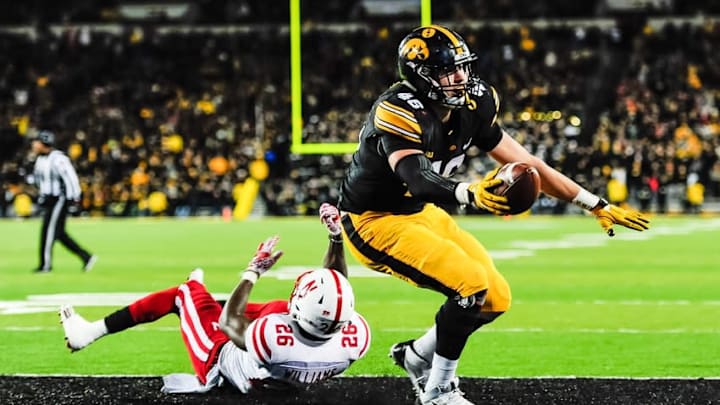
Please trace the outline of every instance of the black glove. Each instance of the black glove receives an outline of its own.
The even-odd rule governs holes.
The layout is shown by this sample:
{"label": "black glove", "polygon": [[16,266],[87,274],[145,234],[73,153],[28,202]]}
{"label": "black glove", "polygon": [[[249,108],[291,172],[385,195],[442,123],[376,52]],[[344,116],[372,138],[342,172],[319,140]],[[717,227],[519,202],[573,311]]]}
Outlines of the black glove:
{"label": "black glove", "polygon": [[39,206],[44,207],[46,202],[46,200],[45,196],[41,195],[39,195],[37,199],[37,203]]}

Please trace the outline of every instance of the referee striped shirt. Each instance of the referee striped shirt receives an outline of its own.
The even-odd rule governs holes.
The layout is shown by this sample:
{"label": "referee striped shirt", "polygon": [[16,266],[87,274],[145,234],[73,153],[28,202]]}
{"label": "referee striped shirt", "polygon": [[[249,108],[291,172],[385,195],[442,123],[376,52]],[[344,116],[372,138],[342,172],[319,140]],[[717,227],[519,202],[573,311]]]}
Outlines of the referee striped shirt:
{"label": "referee striped shirt", "polygon": [[69,200],[79,200],[81,196],[81,191],[78,177],[67,155],[58,150],[53,150],[47,155],[39,155],[36,160],[34,168],[34,180],[41,196],[64,197]]}

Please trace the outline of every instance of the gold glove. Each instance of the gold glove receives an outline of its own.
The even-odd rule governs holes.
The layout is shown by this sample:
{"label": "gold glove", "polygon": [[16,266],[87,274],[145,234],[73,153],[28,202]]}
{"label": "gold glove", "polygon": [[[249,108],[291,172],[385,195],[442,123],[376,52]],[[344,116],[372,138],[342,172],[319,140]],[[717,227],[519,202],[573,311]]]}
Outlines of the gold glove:
{"label": "gold glove", "polygon": [[627,210],[617,206],[605,203],[605,205],[599,205],[591,210],[596,217],[601,226],[610,237],[614,236],[613,224],[617,224],[634,230],[641,231],[645,230],[649,228],[649,221],[644,215],[637,211],[630,209]]}
{"label": "gold glove", "polygon": [[505,215],[509,213],[510,208],[507,204],[507,199],[506,197],[493,194],[490,190],[502,183],[502,180],[495,178],[500,168],[500,166],[485,175],[482,181],[471,183],[467,190],[470,194],[470,200],[473,201],[476,207],[484,209],[496,215]]}

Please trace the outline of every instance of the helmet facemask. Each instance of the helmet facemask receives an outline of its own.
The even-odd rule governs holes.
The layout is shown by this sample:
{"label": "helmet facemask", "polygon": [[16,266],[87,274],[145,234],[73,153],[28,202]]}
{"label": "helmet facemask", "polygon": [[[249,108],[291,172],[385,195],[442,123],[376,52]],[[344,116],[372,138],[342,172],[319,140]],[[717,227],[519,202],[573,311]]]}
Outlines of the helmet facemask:
{"label": "helmet facemask", "polygon": [[439,101],[444,106],[451,109],[463,107],[469,103],[469,91],[478,80],[474,73],[472,66],[474,55],[470,55],[469,60],[460,63],[442,68],[434,68],[423,67],[418,71],[418,75],[423,79],[427,81],[430,87],[428,98]]}

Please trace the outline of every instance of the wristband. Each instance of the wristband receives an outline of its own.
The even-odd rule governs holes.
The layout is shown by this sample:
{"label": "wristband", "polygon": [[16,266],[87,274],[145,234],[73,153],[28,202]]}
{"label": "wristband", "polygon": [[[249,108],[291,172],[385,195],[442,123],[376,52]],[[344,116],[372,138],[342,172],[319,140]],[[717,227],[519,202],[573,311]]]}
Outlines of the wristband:
{"label": "wristband", "polygon": [[577,195],[573,198],[572,203],[582,208],[587,210],[591,210],[600,204],[601,200],[599,196],[593,194],[587,190],[583,188],[581,188]]}
{"label": "wristband", "polygon": [[329,240],[333,243],[338,244],[342,244],[343,242],[342,236],[340,235],[329,235]]}
{"label": "wristband", "polygon": [[469,204],[472,200],[471,193],[468,189],[471,184],[466,182],[461,182],[457,184],[454,192],[456,200],[461,204]]}
{"label": "wristband", "polygon": [[251,270],[247,270],[243,272],[243,274],[240,280],[245,280],[250,282],[251,284],[255,284],[257,281],[259,277],[258,273],[255,272]]}

